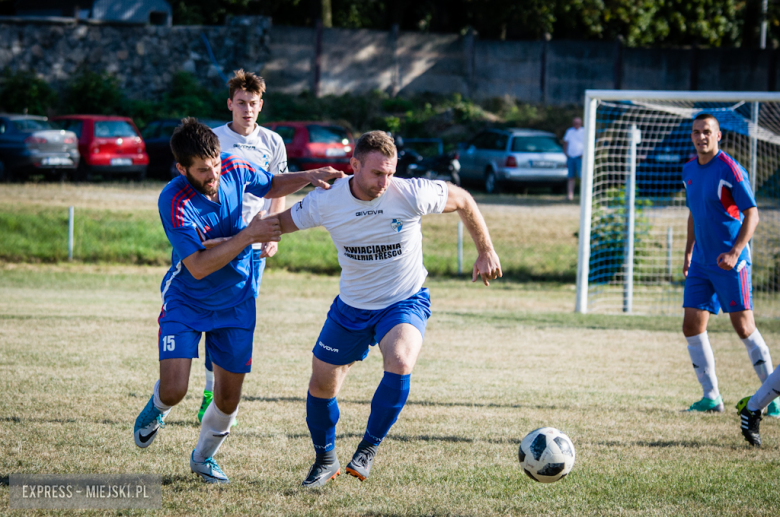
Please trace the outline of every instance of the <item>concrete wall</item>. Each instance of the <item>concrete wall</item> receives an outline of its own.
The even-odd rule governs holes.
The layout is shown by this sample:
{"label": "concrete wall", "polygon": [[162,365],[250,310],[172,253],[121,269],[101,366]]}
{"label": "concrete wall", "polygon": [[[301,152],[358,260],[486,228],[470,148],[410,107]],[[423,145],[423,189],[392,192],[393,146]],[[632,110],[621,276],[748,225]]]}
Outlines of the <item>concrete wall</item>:
{"label": "concrete wall", "polygon": [[170,84],[173,74],[181,70],[193,73],[206,84],[216,88],[224,85],[208,56],[201,34],[206,35],[225,74],[239,67],[262,73],[271,91],[294,93],[314,90],[320,95],[384,91],[391,95],[430,92],[446,94],[458,93],[475,98],[510,96],[527,102],[556,104],[581,103],[585,89],[702,90],[775,90],[780,83],[776,51],[729,49],[630,49],[609,42],[539,41],[518,42],[481,41],[472,34],[452,35],[290,27],[271,27],[270,19],[259,17],[236,17],[223,27],[161,27],[75,23],[34,23],[0,18],[0,68],[33,70],[59,88],[81,67],[114,73],[125,90],[135,97],[158,98]]}

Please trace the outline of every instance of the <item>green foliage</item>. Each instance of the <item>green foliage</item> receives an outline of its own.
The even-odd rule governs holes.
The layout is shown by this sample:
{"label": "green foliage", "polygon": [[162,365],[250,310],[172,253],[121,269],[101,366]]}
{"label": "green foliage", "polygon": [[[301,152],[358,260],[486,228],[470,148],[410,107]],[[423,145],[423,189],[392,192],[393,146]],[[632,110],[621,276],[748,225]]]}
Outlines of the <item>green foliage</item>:
{"label": "green foliage", "polygon": [[27,113],[37,115],[47,115],[51,107],[55,105],[57,98],[55,91],[49,86],[47,82],[37,77],[33,72],[27,71],[11,72],[9,68],[5,68],[2,75],[2,86],[0,90],[0,106],[5,111],[11,113],[24,113],[27,109]]}
{"label": "green foliage", "polygon": [[107,72],[98,73],[83,68],[78,75],[74,76],[68,84],[64,93],[62,112],[67,113],[113,115],[123,112],[125,105],[125,95],[120,90],[118,80],[112,75]]}
{"label": "green foliage", "polygon": [[[590,267],[589,282],[596,284],[605,284],[616,280],[616,277],[624,272],[628,217],[626,189],[624,185],[617,188],[611,188],[605,194],[600,203],[594,203],[592,213]],[[651,255],[649,242],[651,226],[649,218],[644,213],[644,209],[653,205],[650,200],[637,198],[635,202],[634,253],[634,267],[638,268]]]}

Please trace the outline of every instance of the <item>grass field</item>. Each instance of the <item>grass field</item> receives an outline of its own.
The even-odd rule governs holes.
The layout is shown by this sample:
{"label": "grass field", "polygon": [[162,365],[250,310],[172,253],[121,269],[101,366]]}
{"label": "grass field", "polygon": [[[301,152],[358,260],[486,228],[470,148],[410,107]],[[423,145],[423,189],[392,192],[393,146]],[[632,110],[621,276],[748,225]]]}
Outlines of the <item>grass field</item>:
{"label": "grass field", "polygon": [[[157,199],[163,183],[146,183],[141,185],[129,184],[78,185],[64,184],[30,184],[8,185],[0,189],[0,225],[3,229],[3,237],[0,241],[0,260],[16,262],[59,262],[67,259],[68,206],[75,206],[74,257],[79,262],[165,265],[170,263],[170,246],[162,229],[157,210]],[[578,206],[557,199],[509,195],[492,197],[477,195],[481,209],[489,226],[506,275],[514,280],[533,281],[574,282],[577,252]],[[282,237],[279,254],[268,262],[268,268],[329,274],[339,274],[336,250],[324,229],[319,228]],[[426,216],[423,221],[425,265],[433,276],[454,276],[457,271],[457,214]],[[468,233],[464,231],[464,268],[468,273],[477,253]],[[289,196],[288,206],[301,197]]]}
{"label": "grass field", "polygon": [[[298,487],[314,456],[303,416],[312,345],[337,288],[337,278],[273,270],[264,278],[262,298],[274,301],[258,312],[253,372],[247,377],[237,426],[217,456],[232,481],[229,486],[205,486],[189,473],[188,458],[199,430],[195,416],[200,400],[203,361],[195,360],[188,397],[169,415],[168,424],[149,449],[136,449],[131,436],[133,421],[146,402],[157,376],[156,319],[159,309],[159,283],[165,268],[129,266],[0,264],[0,372],[3,394],[0,404],[0,513],[9,514],[7,476],[12,473],[155,473],[163,475],[163,512],[177,515],[777,515],[780,504],[780,421],[763,421],[764,448],[753,450],[743,441],[733,404],[758,386],[742,345],[723,317],[713,319],[710,330],[727,413],[718,415],[687,414],[680,411],[700,396],[676,318],[573,315],[573,286],[496,281],[490,288],[448,278],[429,279],[434,308],[407,406],[381,448],[368,481],[342,476],[321,490],[307,491]],[[573,473],[555,485],[534,484],[520,471],[516,450],[523,435],[542,425],[558,427],[572,437],[578,457]],[[342,417],[337,430],[337,451],[344,464],[362,435],[374,390],[381,377],[381,359],[376,351],[353,369],[339,398]],[[780,323],[775,319],[758,321],[776,361],[780,354]]]}

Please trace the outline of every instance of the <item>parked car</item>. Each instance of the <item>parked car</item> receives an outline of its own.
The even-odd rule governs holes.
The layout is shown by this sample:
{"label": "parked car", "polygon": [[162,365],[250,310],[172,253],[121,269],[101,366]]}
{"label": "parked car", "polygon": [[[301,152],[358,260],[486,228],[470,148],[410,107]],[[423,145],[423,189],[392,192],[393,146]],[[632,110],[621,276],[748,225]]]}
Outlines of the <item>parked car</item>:
{"label": "parked car", "polygon": [[97,115],[69,115],[53,117],[52,121],[77,135],[81,160],[73,178],[78,181],[88,180],[94,173],[105,177],[128,176],[139,181],[145,180],[149,159],[145,150],[145,145],[138,130],[131,119],[126,117]]}
{"label": "parked car", "polygon": [[684,164],[698,156],[691,140],[691,132],[692,124],[691,120],[684,120],[661,140],[654,144],[658,139],[658,135],[648,134],[643,136],[644,143],[640,143],[636,169],[637,179],[637,196],[652,198],[669,196],[683,190],[682,177],[682,171]]}
{"label": "parked car", "polygon": [[556,136],[549,132],[527,129],[492,129],[481,132],[465,145],[459,155],[461,181],[465,183],[476,183],[482,185],[487,193],[496,193],[504,186],[515,184],[552,186],[557,192],[563,192],[566,187],[567,177],[566,156]]}
{"label": "parked car", "polygon": [[[143,129],[142,136],[146,146],[146,151],[149,157],[149,163],[147,175],[154,178],[168,180],[180,174],[175,166],[175,161],[170,148],[170,138],[175,128],[181,124],[181,119],[171,118],[152,121]],[[213,128],[223,125],[228,121],[211,120],[207,119],[199,121]]]}
{"label": "parked car", "polygon": [[25,179],[29,174],[42,173],[52,179],[62,180],[79,165],[79,155],[76,135],[72,132],[56,128],[46,117],[26,115],[0,114],[0,181],[9,181],[13,179]]}
{"label": "parked car", "polygon": [[279,134],[285,143],[288,159],[288,171],[294,172],[328,166],[349,173],[353,172],[349,163],[355,144],[351,134],[347,129],[332,123],[322,122],[271,122],[263,125]]}

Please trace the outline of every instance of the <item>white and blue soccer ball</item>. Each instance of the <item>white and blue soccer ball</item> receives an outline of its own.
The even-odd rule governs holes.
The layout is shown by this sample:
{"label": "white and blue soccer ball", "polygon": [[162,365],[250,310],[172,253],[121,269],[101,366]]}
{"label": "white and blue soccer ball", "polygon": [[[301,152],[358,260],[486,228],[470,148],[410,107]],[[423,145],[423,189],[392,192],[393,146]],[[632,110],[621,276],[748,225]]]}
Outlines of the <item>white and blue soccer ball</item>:
{"label": "white and blue soccer ball", "polygon": [[574,466],[575,458],[575,452],[574,447],[569,437],[557,429],[549,427],[543,427],[535,430],[526,435],[520,444],[519,453],[520,463],[526,475],[535,481],[545,483],[552,483],[558,481],[567,475]]}

